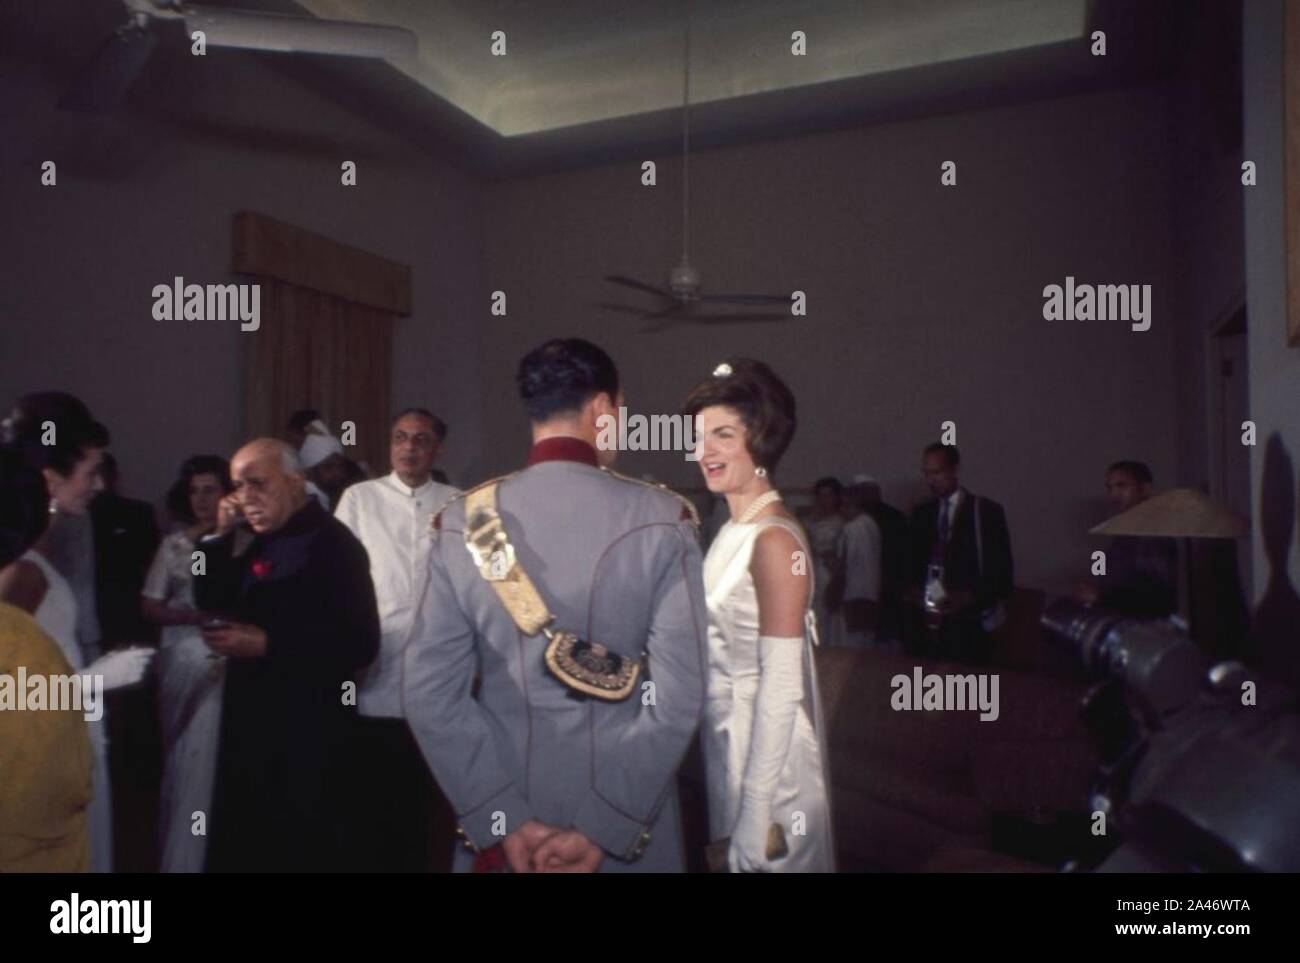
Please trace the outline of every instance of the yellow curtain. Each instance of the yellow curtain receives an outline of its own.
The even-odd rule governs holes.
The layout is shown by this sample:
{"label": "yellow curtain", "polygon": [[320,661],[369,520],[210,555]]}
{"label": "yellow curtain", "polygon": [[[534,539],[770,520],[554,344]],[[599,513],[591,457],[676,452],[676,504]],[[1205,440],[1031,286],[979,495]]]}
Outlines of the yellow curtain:
{"label": "yellow curtain", "polygon": [[344,449],[353,460],[366,462],[375,475],[386,473],[388,462],[388,422],[390,417],[392,328],[392,313],[286,282],[261,278],[261,323],[259,329],[244,336],[251,339],[246,390],[245,426],[249,437],[282,436],[289,414],[301,408],[318,408],[333,433],[340,436],[342,422],[355,423],[355,447]]}

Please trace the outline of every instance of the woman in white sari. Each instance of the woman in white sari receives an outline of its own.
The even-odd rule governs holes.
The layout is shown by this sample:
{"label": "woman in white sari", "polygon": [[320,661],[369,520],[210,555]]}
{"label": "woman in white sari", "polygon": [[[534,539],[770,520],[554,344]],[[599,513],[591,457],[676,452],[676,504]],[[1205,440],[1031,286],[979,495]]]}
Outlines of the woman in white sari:
{"label": "woman in white sari", "polygon": [[813,558],[804,532],[773,486],[772,473],[795,431],[795,402],[787,386],[762,362],[738,358],[720,366],[688,396],[682,411],[697,418],[698,462],[709,490],[726,497],[731,516],[713,541],[703,566],[709,619],[707,695],[702,740],[708,783],[711,839],[727,841],[727,863],[732,872],[833,872],[834,852],[827,792],[825,739],[812,652],[817,628],[812,612]]}
{"label": "woman in white sari", "polygon": [[169,510],[186,525],[163,540],[142,589],[142,605],[146,619],[163,626],[159,662],[159,703],[164,752],[163,778],[160,799],[160,872],[202,872],[206,857],[206,834],[194,834],[194,813],[209,814],[213,789],[224,676],[224,661],[212,658],[198,626],[210,616],[196,609],[193,591],[193,557],[199,537],[215,529],[219,499],[231,491],[228,462],[215,455],[188,458],[168,497]]}

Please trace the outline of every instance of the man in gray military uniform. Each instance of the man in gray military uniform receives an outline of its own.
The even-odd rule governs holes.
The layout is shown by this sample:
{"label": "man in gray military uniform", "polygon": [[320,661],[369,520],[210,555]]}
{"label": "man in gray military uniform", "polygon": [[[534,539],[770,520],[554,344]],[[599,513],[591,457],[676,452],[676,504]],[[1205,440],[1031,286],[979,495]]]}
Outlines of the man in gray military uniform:
{"label": "man in gray military uniform", "polygon": [[[699,723],[704,690],[706,617],[695,511],[691,504],[666,490],[608,471],[616,452],[596,450],[601,416],[617,417],[622,398],[617,371],[605,351],[579,338],[546,342],[521,360],[516,380],[532,422],[533,444],[525,469],[472,489],[448,504],[433,520],[427,579],[404,660],[403,699],[406,718],[435,777],[456,810],[462,844],[456,855],[456,870],[569,871],[680,871],[685,868],[675,774]],[[471,695],[476,673],[481,677],[478,698]]]}

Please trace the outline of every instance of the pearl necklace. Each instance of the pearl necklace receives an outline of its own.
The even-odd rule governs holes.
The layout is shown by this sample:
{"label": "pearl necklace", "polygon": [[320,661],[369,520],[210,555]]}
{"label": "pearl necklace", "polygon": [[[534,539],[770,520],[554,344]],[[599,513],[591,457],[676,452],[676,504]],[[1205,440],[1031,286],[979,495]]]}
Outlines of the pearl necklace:
{"label": "pearl necklace", "polygon": [[737,520],[738,524],[750,523],[759,512],[769,505],[782,500],[779,491],[772,489],[756,498]]}

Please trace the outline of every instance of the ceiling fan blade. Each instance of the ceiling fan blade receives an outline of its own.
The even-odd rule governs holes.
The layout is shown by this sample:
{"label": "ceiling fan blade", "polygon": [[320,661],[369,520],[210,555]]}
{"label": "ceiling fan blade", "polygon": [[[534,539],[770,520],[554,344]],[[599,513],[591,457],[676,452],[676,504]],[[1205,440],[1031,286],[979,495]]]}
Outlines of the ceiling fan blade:
{"label": "ceiling fan blade", "polygon": [[643,333],[653,333],[661,331],[671,327],[685,323],[691,319],[682,316],[664,318],[655,323],[647,326],[642,329]]}
{"label": "ceiling fan blade", "polygon": [[618,275],[607,275],[605,280],[656,295],[662,297],[672,298],[674,297],[671,291],[664,289],[657,288],[644,282],[629,277]]}
{"label": "ceiling fan blade", "polygon": [[647,311],[642,308],[636,308],[626,305],[604,302],[600,302],[599,306],[607,310],[614,311],[619,313],[632,315],[639,320],[652,320],[671,317],[677,315],[677,320],[685,319],[689,320],[689,316],[679,314],[683,307],[680,303],[675,302],[657,311]]}
{"label": "ceiling fan blade", "polygon": [[749,304],[773,304],[777,303],[788,304],[791,299],[789,295],[757,295],[735,294],[713,294],[701,296],[700,300],[707,302],[720,303]]}
{"label": "ceiling fan blade", "polygon": [[793,320],[792,316],[785,314],[707,314],[695,313],[689,316],[686,320],[708,325],[759,322],[779,322]]}
{"label": "ceiling fan blade", "polygon": [[204,6],[184,6],[181,11],[188,35],[199,29],[204,32],[207,44],[219,47],[395,59],[415,56],[418,48],[416,34],[404,28],[349,21],[327,20]]}
{"label": "ceiling fan blade", "polygon": [[646,313],[644,308],[608,302],[598,302],[597,306],[603,309],[620,313],[635,315],[642,318]]}
{"label": "ceiling fan blade", "polygon": [[644,313],[643,318],[650,320],[668,317],[683,312],[685,306],[681,302],[674,301],[674,302],[658,311]]}
{"label": "ceiling fan blade", "polygon": [[128,90],[146,63],[158,41],[153,31],[131,24],[120,28],[102,44],[93,56],[81,70],[58,102],[59,109],[93,112],[104,112],[116,107],[124,98]]}
{"label": "ceiling fan blade", "polygon": [[787,321],[791,318],[783,314],[751,315],[704,315],[706,314],[690,313],[666,317],[658,323],[645,328],[644,332],[651,333],[661,331],[674,325],[687,324],[694,324],[708,326],[722,324],[733,324],[757,322],[774,322]]}

